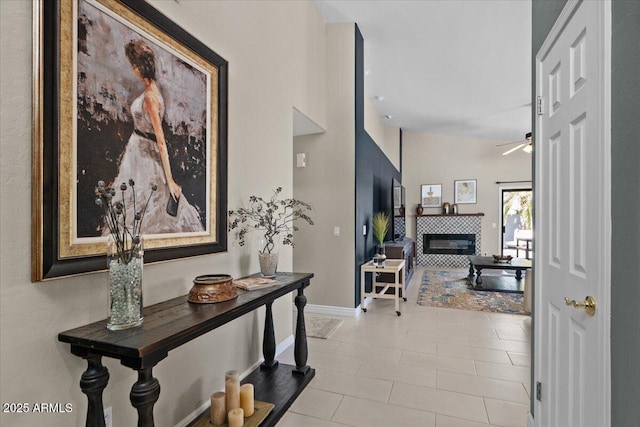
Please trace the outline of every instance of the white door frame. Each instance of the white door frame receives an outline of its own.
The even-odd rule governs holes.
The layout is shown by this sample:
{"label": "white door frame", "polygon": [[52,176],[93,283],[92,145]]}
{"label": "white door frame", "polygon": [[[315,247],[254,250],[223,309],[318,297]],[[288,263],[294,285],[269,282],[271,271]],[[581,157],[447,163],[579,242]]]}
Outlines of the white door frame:
{"label": "white door frame", "polygon": [[[602,134],[598,135],[604,147],[603,160],[603,177],[602,181],[603,201],[602,206],[594,206],[593,208],[602,210],[604,220],[602,245],[604,255],[601,266],[601,277],[603,285],[602,294],[597,302],[598,318],[605,331],[610,331],[611,297],[611,1],[598,1],[599,22],[603,36],[602,44],[597,47],[603,52],[602,65],[601,100],[603,119]],[[611,376],[610,333],[607,333],[604,339],[605,344],[599,353],[590,356],[597,359],[602,367],[600,381],[604,388],[605,402],[600,427],[611,427]],[[555,41],[572,17],[575,11],[581,4],[583,0],[568,0],[563,10],[536,56],[536,69],[538,75],[540,61],[551,48]],[[535,312],[541,304],[540,293],[536,292],[535,298],[534,317],[535,322],[534,335],[534,384],[532,384],[532,396],[536,412],[540,410],[540,402],[535,400],[536,390],[535,382],[540,380],[541,365],[543,361],[541,344],[543,343],[539,314]],[[545,427],[540,425],[540,418],[537,420],[529,415],[528,426]],[[545,244],[545,237],[536,232],[535,238],[540,244]],[[536,95],[540,95],[540,76],[536,76]],[[534,289],[539,289],[539,275],[534,275]],[[544,191],[536,184],[537,192]]]}

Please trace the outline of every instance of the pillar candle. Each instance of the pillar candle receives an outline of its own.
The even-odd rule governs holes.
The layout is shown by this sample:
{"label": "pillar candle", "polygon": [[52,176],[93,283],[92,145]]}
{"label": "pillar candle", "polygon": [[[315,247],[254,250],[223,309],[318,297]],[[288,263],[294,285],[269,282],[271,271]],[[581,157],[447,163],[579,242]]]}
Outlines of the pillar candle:
{"label": "pillar candle", "polygon": [[228,412],[228,427],[242,427],[244,424],[244,411],[240,408],[235,408]]}
{"label": "pillar candle", "polygon": [[228,412],[232,410],[240,407],[240,387],[239,376],[238,372],[234,370],[235,371],[228,371],[225,375],[225,382],[226,404],[226,411]]}
{"label": "pillar candle", "polygon": [[212,395],[211,400],[211,420],[212,424],[217,425],[221,425],[225,424],[227,411],[226,412],[225,393],[223,392],[217,392]]}
{"label": "pillar candle", "polygon": [[244,384],[240,386],[240,405],[244,412],[244,417],[249,417],[253,415],[254,411],[254,388],[253,384]]}

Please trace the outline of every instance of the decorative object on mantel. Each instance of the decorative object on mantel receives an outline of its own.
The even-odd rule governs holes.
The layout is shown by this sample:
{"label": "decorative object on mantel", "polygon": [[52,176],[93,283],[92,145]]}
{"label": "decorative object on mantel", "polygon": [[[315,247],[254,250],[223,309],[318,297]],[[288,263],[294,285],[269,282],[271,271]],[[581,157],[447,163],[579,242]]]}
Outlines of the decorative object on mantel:
{"label": "decorative object on mantel", "polygon": [[[99,181],[95,191],[95,204],[104,209],[104,220],[108,228],[109,233],[107,237],[107,265],[109,276],[109,299],[110,315],[107,328],[112,331],[127,329],[139,326],[143,323],[142,283],[143,277],[144,251],[143,238],[140,234],[141,225],[143,221],[151,195],[157,188],[155,184],[151,187],[149,195],[140,211],[136,205],[135,182],[130,178],[128,187],[125,182],[120,185],[121,198],[116,201],[116,189],[106,186],[104,181]],[[129,186],[133,195],[131,199],[125,198],[125,194]],[[127,200],[131,200],[133,206],[126,206]],[[127,212],[134,217],[127,218]]]}
{"label": "decorative object on mantel", "polygon": [[282,244],[294,246],[292,231],[297,231],[298,227],[292,224],[295,220],[302,219],[310,225],[315,225],[307,212],[312,210],[311,204],[293,198],[279,199],[279,195],[282,191],[282,187],[277,187],[269,201],[253,195],[249,199],[249,207],[229,211],[229,231],[238,228],[237,236],[240,246],[244,246],[246,235],[251,229],[264,230],[263,239],[260,240],[259,258],[261,273],[264,277],[275,277],[278,258],[278,242],[282,236]]}
{"label": "decorative object on mantel", "polygon": [[188,301],[194,303],[216,303],[230,300],[237,297],[237,293],[232,283],[232,276],[225,274],[210,274],[197,276],[193,281],[193,286],[190,291],[188,297]]}
{"label": "decorative object on mantel", "polygon": [[474,178],[470,180],[454,180],[454,203],[461,204],[473,204],[477,203],[477,182]]}
{"label": "decorative object on mantel", "polygon": [[459,209],[458,204],[453,204],[451,207],[451,213],[455,215],[459,214]]}
{"label": "decorative object on mantel", "polygon": [[442,206],[442,213],[446,215],[450,214],[450,203],[448,202],[444,202]]}
{"label": "decorative object on mantel", "polygon": [[372,223],[373,233],[378,243],[376,253],[373,259],[374,265],[379,266],[383,266],[386,259],[384,240],[390,226],[390,220],[389,215],[383,212],[378,212],[373,216]]}
{"label": "decorative object on mantel", "polygon": [[423,209],[422,205],[418,204],[416,208],[416,211],[417,215],[422,215],[423,213]]}

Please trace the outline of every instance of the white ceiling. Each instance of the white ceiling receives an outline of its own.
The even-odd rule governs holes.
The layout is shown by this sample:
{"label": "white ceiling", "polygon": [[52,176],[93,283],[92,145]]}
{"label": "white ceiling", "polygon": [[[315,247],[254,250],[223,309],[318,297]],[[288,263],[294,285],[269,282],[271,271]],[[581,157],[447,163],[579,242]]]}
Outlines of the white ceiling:
{"label": "white ceiling", "polygon": [[392,115],[385,123],[410,131],[507,141],[522,140],[531,127],[531,0],[416,0],[412,1],[358,0],[314,0],[325,21],[330,23],[356,22],[364,38],[365,92],[373,101],[377,111],[381,116]]}

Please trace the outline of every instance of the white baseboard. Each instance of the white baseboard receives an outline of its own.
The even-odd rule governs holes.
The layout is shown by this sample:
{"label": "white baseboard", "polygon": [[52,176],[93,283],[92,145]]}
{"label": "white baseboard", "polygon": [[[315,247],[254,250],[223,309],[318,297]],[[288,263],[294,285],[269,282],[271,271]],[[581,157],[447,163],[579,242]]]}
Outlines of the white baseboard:
{"label": "white baseboard", "polygon": [[[305,313],[319,314],[335,316],[357,317],[361,314],[361,310],[360,306],[355,308],[351,308],[332,306],[319,305],[307,304],[304,309]],[[294,304],[293,308],[294,316],[297,314],[297,309]],[[370,301],[365,301],[365,308]]]}
{"label": "white baseboard", "polygon": [[[174,426],[176,427],[186,427],[190,423],[194,421],[211,403],[209,399],[207,399],[196,409],[189,414],[183,419]],[[276,346],[276,357],[292,345],[294,344],[295,340],[294,335],[289,335],[286,339]],[[240,374],[241,380],[248,376],[254,370],[265,360],[262,358],[256,362],[256,363]],[[221,389],[220,391],[225,391]]]}
{"label": "white baseboard", "polygon": [[535,422],[533,417],[531,413],[529,412],[527,415],[527,427],[535,427]]}
{"label": "white baseboard", "polygon": [[[276,357],[279,355],[288,348],[294,344],[295,340],[295,339],[294,335],[289,335],[288,337],[279,344],[277,345],[276,350]],[[259,363],[262,363],[263,359],[261,359]]]}

